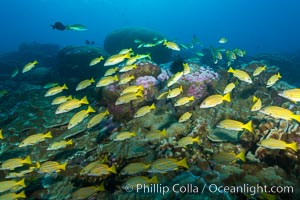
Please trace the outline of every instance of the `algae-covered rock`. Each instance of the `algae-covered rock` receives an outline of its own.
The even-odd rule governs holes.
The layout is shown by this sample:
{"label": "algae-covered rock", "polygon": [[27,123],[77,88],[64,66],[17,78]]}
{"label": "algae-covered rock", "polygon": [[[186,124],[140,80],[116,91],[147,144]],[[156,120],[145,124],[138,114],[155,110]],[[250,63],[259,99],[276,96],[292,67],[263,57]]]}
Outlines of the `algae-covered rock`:
{"label": "algae-covered rock", "polygon": [[63,77],[66,78],[74,78],[80,80],[96,76],[95,75],[95,74],[99,75],[103,74],[105,70],[103,66],[103,61],[94,66],[88,66],[91,61],[91,60],[97,57],[102,56],[107,59],[108,55],[109,54],[100,48],[92,46],[82,46],[70,45],[72,46],[67,46],[60,50],[58,54],[58,62],[59,60],[58,70]]}
{"label": "algae-covered rock", "polygon": [[140,54],[150,53],[153,61],[160,63],[164,63],[170,61],[172,50],[168,49],[161,44],[154,47],[148,48],[138,48],[138,44],[133,41],[137,40],[137,39],[145,43],[152,43],[156,42],[152,39],[156,38],[159,40],[166,38],[161,34],[151,29],[140,27],[128,27],[122,28],[116,30],[112,32],[105,38],[104,45],[104,49],[111,54],[116,54],[121,50],[127,48],[132,48],[135,53]]}

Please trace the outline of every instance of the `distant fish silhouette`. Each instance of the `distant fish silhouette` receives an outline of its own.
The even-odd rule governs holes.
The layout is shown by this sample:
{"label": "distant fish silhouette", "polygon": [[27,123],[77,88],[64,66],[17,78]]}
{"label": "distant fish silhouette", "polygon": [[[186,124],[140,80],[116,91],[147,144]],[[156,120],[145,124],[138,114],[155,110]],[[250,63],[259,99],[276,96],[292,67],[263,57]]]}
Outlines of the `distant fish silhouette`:
{"label": "distant fish silhouette", "polygon": [[94,45],[95,43],[95,41],[91,41],[87,40],[85,42],[86,45]]}
{"label": "distant fish silhouette", "polygon": [[50,26],[55,30],[56,29],[62,31],[66,30],[66,26],[62,23],[60,22],[56,22],[52,25]]}

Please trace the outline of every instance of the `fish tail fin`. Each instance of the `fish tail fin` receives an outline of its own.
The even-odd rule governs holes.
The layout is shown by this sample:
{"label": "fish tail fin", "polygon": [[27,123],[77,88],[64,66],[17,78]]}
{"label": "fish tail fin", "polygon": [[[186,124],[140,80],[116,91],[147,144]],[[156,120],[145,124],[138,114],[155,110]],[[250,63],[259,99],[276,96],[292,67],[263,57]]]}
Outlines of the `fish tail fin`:
{"label": "fish tail fin", "polygon": [[22,191],[16,195],[17,200],[19,198],[26,198],[26,196],[24,190]]}
{"label": "fish tail fin", "polygon": [[44,133],[44,137],[47,138],[53,138],[51,132],[52,131],[48,131],[45,135]]}
{"label": "fish tail fin", "polygon": [[258,100],[258,99],[254,94],[252,101],[254,102]]}
{"label": "fish tail fin", "polygon": [[135,94],[137,95],[135,96],[143,97],[143,94],[141,90]]}
{"label": "fish tail fin", "polygon": [[68,89],[67,85],[65,83],[62,88],[63,89]]}
{"label": "fish tail fin", "polygon": [[72,99],[72,95],[70,95],[66,98],[68,99]]}
{"label": "fish tail fin", "polygon": [[156,108],[154,103],[152,103],[152,106],[151,104],[150,109],[155,109]]}
{"label": "fish tail fin", "polygon": [[249,121],[249,122],[244,125],[244,128],[251,132],[253,132],[252,124],[252,120]]}
{"label": "fish tail fin", "polygon": [[97,187],[96,188],[97,191],[105,191],[104,182],[103,180],[102,183]]}
{"label": "fish tail fin", "polygon": [[266,70],[266,66],[267,67],[265,64],[262,68],[262,70]]}
{"label": "fish tail fin", "polygon": [[119,79],[117,75],[115,75],[114,78],[115,81],[119,81]]}
{"label": "fish tail fin", "polygon": [[158,179],[157,176],[153,176],[150,180],[149,178],[149,183],[157,184],[158,183]]}
{"label": "fish tail fin", "polygon": [[17,185],[21,186],[26,187],[25,183],[25,179],[23,179],[18,182],[16,182],[16,186]]}
{"label": "fish tail fin", "polygon": [[1,130],[0,133],[0,139],[3,139],[3,135]]}
{"label": "fish tail fin", "polygon": [[277,78],[282,78],[281,74],[278,72],[277,76],[279,77]]}
{"label": "fish tail fin", "polygon": [[73,140],[71,139],[66,142],[66,143],[70,145],[74,144],[73,143]]}
{"label": "fish tail fin", "polygon": [[200,139],[198,135],[197,137],[193,139],[195,143],[196,141],[199,145],[200,143]]}
{"label": "fish tail fin", "polygon": [[87,113],[96,112],[93,108],[89,105],[87,110],[86,111]]}
{"label": "fish tail fin", "polygon": [[38,62],[39,61],[35,60],[34,59],[33,64],[38,64]]}
{"label": "fish tail fin", "polygon": [[227,72],[232,73],[234,73],[234,70],[231,66],[227,71]]}
{"label": "fish tail fin", "polygon": [[29,155],[22,161],[23,163],[32,164],[32,162],[30,156]]}
{"label": "fish tail fin", "polygon": [[137,135],[136,132],[132,132],[132,136],[136,136]]}
{"label": "fish tail fin", "polygon": [[236,159],[237,158],[243,161],[244,162],[246,162],[245,153],[245,151],[241,151],[240,153],[236,155]]}
{"label": "fish tail fin", "polygon": [[164,137],[168,136],[167,135],[165,127],[161,132],[161,133],[163,136]]}
{"label": "fish tail fin", "polygon": [[35,168],[39,169],[41,165],[40,166],[40,162],[38,162],[37,161],[36,166]]}
{"label": "fish tail fin", "polygon": [[177,162],[177,165],[183,167],[187,169],[189,169],[189,166],[187,164],[187,158],[185,158]]}
{"label": "fish tail fin", "polygon": [[104,111],[104,115],[109,115],[110,113],[106,107],[105,113]]}
{"label": "fish tail fin", "polygon": [[151,166],[151,164],[149,164],[145,166],[145,170],[150,168]]}
{"label": "fish tail fin", "polygon": [[179,90],[180,91],[182,92],[183,90],[182,85],[180,85]]}
{"label": "fish tail fin", "polygon": [[293,119],[299,122],[300,124],[300,115],[292,115],[292,119]]}
{"label": "fish tail fin", "polygon": [[91,84],[92,83],[96,82],[95,81],[93,77],[90,79]]}
{"label": "fish tail fin", "polygon": [[66,168],[66,167],[68,163],[68,162],[66,162],[60,165],[60,169],[64,170],[65,172]]}
{"label": "fish tail fin", "polygon": [[229,102],[231,102],[231,99],[230,92],[228,93],[223,96],[223,100]]}
{"label": "fish tail fin", "polygon": [[192,101],[194,101],[194,96],[191,96],[190,99]]}
{"label": "fish tail fin", "polygon": [[108,171],[113,172],[111,173],[117,174],[116,168],[115,165],[112,165],[109,169]]}
{"label": "fish tail fin", "polygon": [[108,158],[107,153],[101,161],[101,163],[108,163]]}
{"label": "fish tail fin", "polygon": [[87,97],[88,96],[85,96],[79,101],[83,104],[89,104]]}
{"label": "fish tail fin", "polygon": [[133,69],[136,69],[137,68],[137,64],[134,64],[133,67]]}
{"label": "fish tail fin", "polygon": [[296,153],[298,149],[297,146],[297,142],[293,142],[287,145],[287,147],[288,147],[295,151]]}

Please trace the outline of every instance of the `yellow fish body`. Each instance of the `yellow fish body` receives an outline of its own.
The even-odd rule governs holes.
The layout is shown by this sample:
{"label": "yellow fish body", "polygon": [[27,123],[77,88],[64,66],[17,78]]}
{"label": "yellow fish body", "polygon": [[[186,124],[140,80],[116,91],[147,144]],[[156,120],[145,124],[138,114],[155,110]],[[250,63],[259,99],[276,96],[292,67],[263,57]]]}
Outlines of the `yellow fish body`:
{"label": "yellow fish body", "polygon": [[189,96],[191,97],[183,97],[177,100],[174,105],[175,107],[184,105],[190,102],[190,101],[194,101],[194,96]]}
{"label": "yellow fish body", "polygon": [[125,77],[121,79],[120,78],[119,85],[125,84],[129,82],[130,82],[130,81],[135,79],[134,75],[130,75],[132,76]]}
{"label": "yellow fish body", "polygon": [[184,67],[183,71],[183,75],[189,74],[191,71],[191,69],[189,65],[187,64],[189,63],[183,63],[183,69]]}
{"label": "yellow fish body", "polygon": [[168,48],[176,51],[180,51],[180,49],[178,45],[176,43],[165,40],[164,39],[163,45],[164,45]]}
{"label": "yellow fish body", "polygon": [[299,88],[295,88],[293,89],[285,90],[285,91],[278,93],[278,95],[288,99],[294,102],[299,102],[300,100],[300,90]]}
{"label": "yellow fish body", "polygon": [[151,58],[150,53],[148,54],[138,54],[135,56],[137,60],[139,60],[147,58],[151,60]]}
{"label": "yellow fish body", "polygon": [[40,173],[53,173],[60,172],[61,170],[65,171],[66,170],[67,162],[66,162],[62,164],[59,163],[54,161],[47,161],[43,163],[42,163],[38,171]]}
{"label": "yellow fish body", "polygon": [[91,196],[97,193],[98,192],[105,191],[104,184],[104,180],[100,186],[93,186],[83,187],[78,189],[71,194],[72,198],[72,200],[80,200],[87,199]]}
{"label": "yellow fish body", "polygon": [[122,62],[127,58],[130,58],[130,53],[126,53],[128,54],[118,54],[110,56],[110,57],[105,61],[104,66],[109,66],[118,64]]}
{"label": "yellow fish body", "polygon": [[95,110],[90,106],[89,105],[87,110],[82,110],[73,115],[73,116],[70,120],[68,125],[68,129],[70,129],[74,127],[84,120],[87,116],[88,118],[89,113],[95,112]]}
{"label": "yellow fish body", "polygon": [[27,156],[25,159],[15,158],[7,160],[2,163],[1,169],[4,170],[6,169],[13,170],[18,167],[22,167],[25,164],[32,164],[30,156]]}
{"label": "yellow fish body", "polygon": [[97,164],[88,174],[88,176],[98,176],[107,175],[111,173],[117,174],[116,169],[117,168],[113,165],[114,166],[110,167],[106,164]]}
{"label": "yellow fish body", "polygon": [[258,67],[257,67],[253,73],[253,76],[257,76],[261,74],[265,69],[266,71],[266,65]]}
{"label": "yellow fish body", "polygon": [[23,191],[19,192],[21,193],[8,193],[0,196],[0,199],[5,200],[16,200],[22,198],[26,198],[25,192]]}
{"label": "yellow fish body", "polygon": [[251,110],[252,112],[260,110],[262,106],[262,103],[260,98],[257,98],[255,102],[251,108]]}
{"label": "yellow fish body", "polygon": [[3,131],[0,127],[0,139],[3,139],[3,132],[2,134]]}
{"label": "yellow fish body", "polygon": [[119,80],[117,75],[113,76],[107,76],[102,78],[97,82],[96,87],[101,87],[109,85]]}
{"label": "yellow fish body", "polygon": [[72,99],[72,96],[70,95],[68,96],[61,96],[57,97],[52,101],[51,105],[57,105],[67,102],[68,100]]}
{"label": "yellow fish body", "polygon": [[135,137],[136,135],[136,133],[134,132],[129,132],[125,131],[127,132],[122,132],[118,133],[114,140],[115,141],[120,141],[128,139],[132,137]]}
{"label": "yellow fish body", "polygon": [[133,51],[132,48],[126,48],[128,49],[123,49],[117,54],[122,54],[123,55],[129,53],[131,53]]}
{"label": "yellow fish body", "polygon": [[229,93],[236,87],[235,83],[231,82],[232,83],[227,84],[224,90],[223,94],[225,94]]}
{"label": "yellow fish body", "polygon": [[183,71],[179,72],[178,72],[170,78],[167,84],[168,88],[169,87],[176,83],[183,75]]}
{"label": "yellow fish body", "polygon": [[253,132],[252,123],[251,119],[248,123],[245,124],[241,122],[234,120],[230,119],[226,119],[224,120],[223,120],[217,124],[218,129],[219,128],[223,128],[229,130],[241,131],[241,130],[245,129],[251,132]]}
{"label": "yellow fish body", "polygon": [[54,82],[55,83],[51,82],[53,83],[48,83],[42,87],[45,89],[47,89],[52,88],[59,85],[58,83]]}
{"label": "yellow fish body", "polygon": [[156,99],[158,100],[167,98],[167,97],[169,93],[170,92],[164,92],[160,94]]}
{"label": "yellow fish body", "polygon": [[126,62],[127,67],[129,65],[133,65],[138,59],[137,54],[136,56],[129,58]]}
{"label": "yellow fish body", "polygon": [[269,149],[284,149],[289,148],[295,151],[299,150],[298,149],[297,146],[297,142],[287,143],[284,141],[276,139],[271,138],[267,138],[269,139],[262,140],[256,145]]}
{"label": "yellow fish body", "polygon": [[171,90],[169,90],[167,97],[168,98],[173,98],[177,96],[181,93],[183,92],[182,85],[178,88],[175,88]]}
{"label": "yellow fish body", "polygon": [[90,61],[89,66],[93,66],[99,63],[103,60],[104,60],[104,57],[102,56],[98,57],[97,57],[91,60],[91,63]]}
{"label": "yellow fish body", "polygon": [[131,163],[127,165],[121,170],[120,174],[123,175],[134,175],[138,173],[143,172],[149,168],[150,168],[151,164],[145,164],[140,162],[138,163]]}
{"label": "yellow fish body", "polygon": [[159,140],[163,138],[166,138],[167,136],[166,129],[161,130],[163,131],[158,130],[150,131],[146,134],[145,139],[146,137],[145,141],[150,141]]}
{"label": "yellow fish body", "polygon": [[26,64],[23,68],[22,73],[28,72],[29,71],[33,69],[34,68],[37,63],[38,65],[38,61],[36,60],[32,61],[34,62],[30,62]]}
{"label": "yellow fish body", "polygon": [[196,143],[200,144],[200,140],[199,136],[198,136],[194,138],[190,137],[191,136],[187,136],[182,138],[177,142],[178,147],[187,147],[185,146],[190,145],[194,143],[194,142],[198,142]]}
{"label": "yellow fish body", "polygon": [[148,172],[153,173],[165,173],[171,171],[177,170],[179,166],[180,167],[183,167],[187,169],[189,169],[189,167],[187,164],[187,159],[185,158],[179,161],[175,160],[177,159],[169,158],[161,158],[156,160],[151,164],[151,168],[148,171]]}
{"label": "yellow fish body", "polygon": [[143,116],[150,112],[150,111],[155,109],[155,105],[154,103],[150,106],[144,106],[138,109],[134,116],[134,118],[142,117]]}
{"label": "yellow fish body", "polygon": [[129,86],[122,91],[121,94],[122,95],[129,93],[136,93],[140,90],[143,91],[144,90],[143,85],[137,85],[139,86],[133,85],[131,86]]}
{"label": "yellow fish body", "polygon": [[125,185],[130,185],[135,191],[137,188],[138,184],[141,184],[146,186],[152,184],[157,184],[158,182],[157,176],[153,176],[152,178],[149,178],[145,176],[134,176],[136,177],[132,177],[128,179],[125,183]]}
{"label": "yellow fish body", "polygon": [[92,117],[87,124],[87,128],[91,128],[95,126],[101,122],[104,118],[106,116],[110,114],[108,110],[106,109],[105,111],[98,114]]}
{"label": "yellow fish body", "polygon": [[114,67],[114,68],[107,69],[104,74],[104,77],[113,75],[114,74],[118,71],[119,68],[118,67]]}
{"label": "yellow fish body", "polygon": [[238,154],[233,153],[235,152],[221,152],[213,155],[213,157],[212,157],[216,162],[224,164],[231,163],[233,163],[237,161],[238,160],[240,160],[244,162],[246,161],[245,155],[245,151],[242,151]]}
{"label": "yellow fish body", "polygon": [[244,71],[238,69],[234,70],[231,66],[228,71],[228,72],[234,74],[232,75],[240,80],[248,83],[252,83],[252,80],[250,76]]}
{"label": "yellow fish body", "polygon": [[71,139],[67,141],[62,140],[64,141],[60,141],[52,143],[47,149],[48,150],[55,150],[63,148],[66,148],[67,145],[72,145],[73,143],[72,139]]}
{"label": "yellow fish body", "polygon": [[60,104],[60,105],[57,109],[55,113],[55,114],[59,114],[71,111],[72,110],[79,107],[83,104],[89,104],[89,103],[86,96],[84,96],[81,100],[77,99],[72,99],[62,104]]}
{"label": "yellow fish body", "polygon": [[51,88],[46,92],[45,97],[52,96],[57,94],[61,92],[65,89],[69,89],[68,88],[65,83],[63,86],[56,86],[52,88]]}
{"label": "yellow fish body", "polygon": [[78,85],[77,85],[75,90],[78,91],[86,88],[91,85],[91,84],[95,82],[95,81],[92,77],[91,79],[87,80],[89,79],[81,81]]}
{"label": "yellow fish body", "polygon": [[208,97],[200,104],[200,108],[209,108],[214,107],[218,105],[223,103],[223,101],[231,102],[230,93],[225,94],[224,96],[220,95],[212,95]]}
{"label": "yellow fish body", "polygon": [[119,97],[116,102],[115,105],[119,105],[131,102],[133,100],[137,100],[139,96],[140,97],[143,97],[143,94],[141,90],[136,93],[127,93]]}
{"label": "yellow fish body", "polygon": [[21,186],[22,188],[27,186],[25,184],[25,179],[23,179],[19,181],[18,182],[14,180],[5,181],[1,181],[0,184],[0,193],[10,190],[18,186]]}
{"label": "yellow fish body", "polygon": [[190,112],[184,112],[186,113],[182,114],[178,121],[178,122],[182,122],[181,123],[186,121],[190,119],[192,115],[192,113]]}
{"label": "yellow fish body", "polygon": [[224,44],[228,42],[228,39],[224,37],[220,38],[218,42],[222,44]]}
{"label": "yellow fish body", "polygon": [[274,118],[279,119],[289,120],[293,119],[300,123],[300,115],[296,115],[291,111],[287,109],[281,107],[275,106],[271,106],[260,109],[259,112],[268,115]]}
{"label": "yellow fish body", "polygon": [[125,66],[121,68],[119,72],[125,72],[130,71],[137,68],[137,65],[135,64],[131,64],[133,65],[125,65]]}
{"label": "yellow fish body", "polygon": [[277,73],[279,74],[276,74],[270,77],[267,82],[267,86],[265,87],[270,87],[274,85],[280,78],[282,78],[279,72]]}
{"label": "yellow fish body", "polygon": [[51,131],[46,132],[48,133],[42,134],[37,134],[31,135],[24,139],[19,145],[19,147],[23,147],[36,144],[43,141],[47,138],[52,138]]}

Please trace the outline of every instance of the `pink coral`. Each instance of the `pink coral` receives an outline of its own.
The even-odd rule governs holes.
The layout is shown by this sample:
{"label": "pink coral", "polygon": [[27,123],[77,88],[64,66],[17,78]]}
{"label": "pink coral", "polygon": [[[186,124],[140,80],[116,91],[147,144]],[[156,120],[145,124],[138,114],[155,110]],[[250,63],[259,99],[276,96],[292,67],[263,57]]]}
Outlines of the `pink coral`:
{"label": "pink coral", "polygon": [[143,77],[138,77],[135,84],[138,85],[143,85],[144,91],[144,96],[146,100],[150,100],[153,99],[158,92],[158,90],[157,86],[159,82],[155,77],[151,76],[141,76]]}
{"label": "pink coral", "polygon": [[161,72],[157,77],[158,80],[162,82],[168,80],[170,78],[166,70],[162,69]]}

